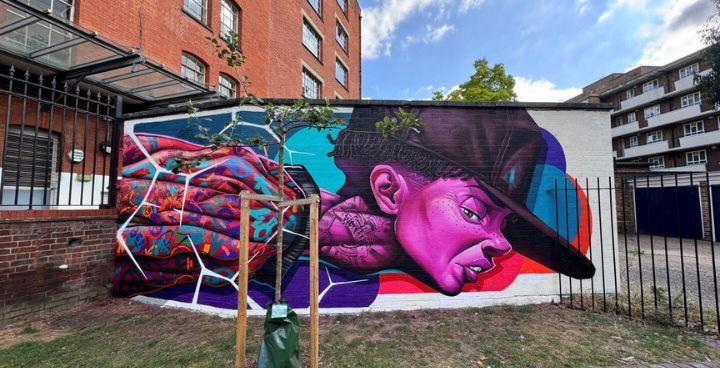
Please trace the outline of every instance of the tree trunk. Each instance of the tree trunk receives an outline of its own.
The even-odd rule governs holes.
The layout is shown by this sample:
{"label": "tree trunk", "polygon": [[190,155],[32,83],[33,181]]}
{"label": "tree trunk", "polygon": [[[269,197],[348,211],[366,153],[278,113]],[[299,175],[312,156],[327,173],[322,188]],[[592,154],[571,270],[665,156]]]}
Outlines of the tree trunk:
{"label": "tree trunk", "polygon": [[[283,224],[284,218],[284,213],[283,208],[278,207],[277,218],[278,222],[277,226],[276,245],[276,256],[275,303],[279,303],[281,298],[281,289],[282,285],[281,280],[282,275],[283,243],[283,232],[284,228]],[[284,199],[284,157],[285,133],[283,127],[281,127],[279,137],[279,158],[278,163],[280,172],[279,173],[278,196],[282,202]],[[280,124],[284,124],[284,120],[278,123]]]}

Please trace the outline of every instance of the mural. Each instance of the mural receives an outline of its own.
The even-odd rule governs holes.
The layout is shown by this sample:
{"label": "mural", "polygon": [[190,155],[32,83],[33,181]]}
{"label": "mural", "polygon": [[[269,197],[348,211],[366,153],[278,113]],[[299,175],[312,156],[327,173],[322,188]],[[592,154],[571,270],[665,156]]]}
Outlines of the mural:
{"label": "mural", "polygon": [[[362,106],[337,112],[348,126],[330,131],[298,130],[289,139],[284,195],[291,200],[317,194],[321,196],[320,241],[321,260],[321,308],[367,309],[383,305],[383,300],[395,296],[441,296],[449,300],[465,295],[504,291],[522,274],[562,274],[581,279],[593,277],[595,269],[587,255],[592,223],[586,195],[568,173],[563,147],[550,132],[539,127],[525,108],[477,108],[421,107],[412,111],[425,123],[424,129],[386,138],[375,132],[375,122],[392,113],[391,106]],[[244,189],[261,194],[278,194],[277,150],[235,146],[214,150],[196,140],[186,117],[173,117],[126,123],[122,178],[119,183],[121,224],[118,233],[114,293],[119,296],[141,295],[185,303],[235,309],[240,206],[238,193]],[[274,236],[282,230],[287,239],[284,251],[283,295],[294,309],[308,307],[307,208],[289,208],[283,224],[278,224],[273,204],[253,201],[250,214],[250,309],[262,309],[273,299]],[[200,119],[205,127],[218,132],[233,118],[244,122],[238,134],[274,136],[262,124],[261,110],[209,112]],[[176,171],[178,155],[205,158],[199,166]]]}

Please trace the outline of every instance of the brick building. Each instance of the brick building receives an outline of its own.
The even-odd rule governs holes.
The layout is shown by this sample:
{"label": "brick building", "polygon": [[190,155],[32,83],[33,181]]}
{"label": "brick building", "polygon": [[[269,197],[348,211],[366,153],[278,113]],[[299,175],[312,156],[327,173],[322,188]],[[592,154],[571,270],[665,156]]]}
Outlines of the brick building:
{"label": "brick building", "polygon": [[[358,99],[361,93],[360,64],[360,10],[357,0],[290,0],[273,2],[234,0],[103,1],[97,0],[0,0],[0,115],[0,253],[0,322],[108,293],[105,287],[112,276],[117,213],[115,183],[118,173],[122,134],[122,114],[199,100],[208,101],[232,98],[238,94],[238,84],[245,76],[250,82],[249,91],[260,97]],[[247,62],[236,72],[216,56],[208,38],[223,39],[237,33],[240,48]]]}
{"label": "brick building", "polygon": [[[705,75],[710,72],[710,66],[704,61],[701,50],[661,66],[640,66],[624,73],[613,73],[583,88],[583,93],[568,102],[610,102],[615,108],[611,111],[612,147],[616,162],[616,187],[624,190],[625,199],[618,198],[618,230],[688,238],[720,239],[720,222],[716,215],[720,210],[720,118],[716,107],[704,100],[695,81],[695,75]],[[662,207],[662,211],[652,210]]]}
{"label": "brick building", "polygon": [[704,75],[709,72],[709,66],[701,59],[701,50],[660,67],[650,66],[640,66],[625,73],[614,73],[585,87],[582,94],[573,98],[568,102],[611,102],[615,107],[611,114],[613,149],[618,162],[648,162],[653,170],[679,172],[696,171],[700,172],[720,170],[720,131],[718,127],[718,114],[715,107],[703,101],[694,80],[696,74]]}

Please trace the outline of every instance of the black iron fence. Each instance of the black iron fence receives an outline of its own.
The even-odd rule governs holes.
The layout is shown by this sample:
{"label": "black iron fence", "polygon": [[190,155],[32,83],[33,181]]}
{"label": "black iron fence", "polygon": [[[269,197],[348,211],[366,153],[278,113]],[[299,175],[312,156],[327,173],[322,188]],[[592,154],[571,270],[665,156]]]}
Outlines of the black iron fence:
{"label": "black iron fence", "polygon": [[0,210],[19,209],[66,209],[114,207],[116,194],[114,190],[117,171],[120,140],[119,122],[122,100],[83,89],[78,84],[58,80],[52,76],[33,75],[29,72],[18,72],[11,66],[0,73],[0,118],[4,118],[4,124],[0,124],[0,146],[2,150],[0,178]]}
{"label": "black iron fence", "polygon": [[[683,325],[715,333],[720,330],[720,312],[718,296],[717,262],[715,252],[716,240],[720,238],[720,220],[716,218],[720,210],[720,173],[696,172],[653,172],[619,175],[615,178],[598,178],[576,181],[577,185],[567,188],[567,183],[556,183],[555,208],[559,222],[573,217],[573,210],[578,213],[576,221],[580,221],[582,209],[589,208],[590,216],[586,219],[593,236],[577,236],[572,244],[585,249],[583,241],[592,243],[586,253],[592,260],[597,270],[594,279],[576,280],[560,275],[558,280],[560,300],[570,307],[623,314],[633,318],[649,318],[666,323]],[[582,191],[577,206],[562,196]]]}

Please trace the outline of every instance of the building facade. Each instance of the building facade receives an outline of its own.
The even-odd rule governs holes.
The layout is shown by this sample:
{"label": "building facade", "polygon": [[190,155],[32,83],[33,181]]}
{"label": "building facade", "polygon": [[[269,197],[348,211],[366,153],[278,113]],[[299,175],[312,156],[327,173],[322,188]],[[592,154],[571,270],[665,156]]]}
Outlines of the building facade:
{"label": "building facade", "polygon": [[[251,82],[250,91],[261,97],[298,98],[360,98],[360,7],[356,0],[293,0],[272,2],[239,0],[216,0],[128,1],[110,2],[99,0],[76,0],[71,9],[63,11],[71,21],[125,47],[131,48],[173,71],[216,90],[222,95],[233,97],[236,93],[238,82],[245,76]],[[225,39],[231,32],[237,34],[240,48],[247,60],[238,73],[217,57],[207,38]]]}
{"label": "building facade", "polygon": [[710,68],[701,58],[702,50],[660,67],[641,66],[625,73],[612,74],[583,88],[583,94],[572,99],[568,102],[606,102],[614,105],[611,117],[613,151],[618,162],[648,162],[652,171],[685,172],[720,171],[720,134],[717,107],[704,102],[694,79],[696,75],[706,75]]}

